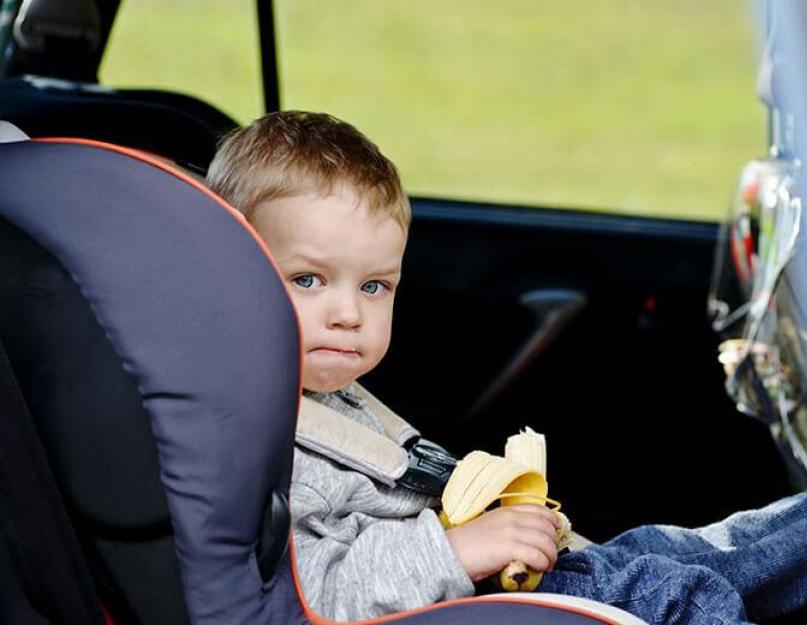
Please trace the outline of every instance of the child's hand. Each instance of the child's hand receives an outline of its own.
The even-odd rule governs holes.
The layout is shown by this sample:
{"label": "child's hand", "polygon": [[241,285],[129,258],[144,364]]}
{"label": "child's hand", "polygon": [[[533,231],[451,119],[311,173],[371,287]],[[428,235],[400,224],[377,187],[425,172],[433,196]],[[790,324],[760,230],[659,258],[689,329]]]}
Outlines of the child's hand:
{"label": "child's hand", "polygon": [[560,521],[552,511],[541,505],[514,505],[496,508],[463,525],[447,530],[446,534],[451,548],[473,582],[477,582],[500,571],[512,561],[522,561],[537,572],[551,571],[557,558],[557,544]]}

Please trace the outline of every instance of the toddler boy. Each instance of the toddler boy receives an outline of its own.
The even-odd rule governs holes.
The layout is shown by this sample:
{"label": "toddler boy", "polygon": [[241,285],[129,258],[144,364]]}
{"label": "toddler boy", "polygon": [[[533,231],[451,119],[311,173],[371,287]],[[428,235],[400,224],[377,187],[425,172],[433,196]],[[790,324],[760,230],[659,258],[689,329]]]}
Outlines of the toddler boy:
{"label": "toddler boy", "polygon": [[[308,430],[303,418],[298,426],[291,490],[294,549],[305,600],[321,616],[341,620],[369,618],[474,594],[474,583],[496,573],[516,559],[539,571],[550,572],[556,564],[558,519],[543,506],[525,505],[493,509],[465,525],[445,531],[433,510],[434,498],[396,484],[404,443],[418,433],[355,382],[379,363],[389,346],[393,305],[411,214],[394,165],[354,127],[327,115],[288,111],[270,114],[230,134],[221,145],[208,174],[209,185],[244,214],[271,250],[299,315],[302,335],[304,399],[330,424],[323,434]],[[614,604],[656,623],[744,622],[743,596],[757,614],[777,612],[807,601],[806,558],[799,535],[807,529],[805,497],[795,497],[758,512],[738,515],[715,527],[692,531],[675,528],[638,528],[609,543],[561,557],[554,573],[546,574],[540,590],[580,595]],[[766,575],[775,576],[779,606],[765,602]],[[743,528],[742,545],[731,530]],[[768,528],[775,518],[778,530]]]}

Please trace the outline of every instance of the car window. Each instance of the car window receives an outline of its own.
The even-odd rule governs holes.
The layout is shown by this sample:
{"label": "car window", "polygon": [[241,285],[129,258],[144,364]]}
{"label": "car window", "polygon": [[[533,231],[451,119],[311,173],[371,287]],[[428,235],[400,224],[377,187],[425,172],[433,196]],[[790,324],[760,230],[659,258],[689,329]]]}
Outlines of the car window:
{"label": "car window", "polygon": [[281,107],[325,110],[356,123],[398,163],[407,189],[416,195],[699,219],[723,218],[737,173],[744,162],[766,150],[765,112],[755,95],[756,50],[753,22],[746,3],[729,0],[682,0],[660,3],[635,0],[542,2],[519,0],[497,5],[481,0],[370,2],[363,0],[279,0],[276,7]]}
{"label": "car window", "polygon": [[216,106],[242,123],[249,122],[264,111],[259,62],[260,54],[255,0],[172,0],[168,2],[157,0],[122,0],[99,72],[100,82],[109,86],[165,89],[195,96]]}

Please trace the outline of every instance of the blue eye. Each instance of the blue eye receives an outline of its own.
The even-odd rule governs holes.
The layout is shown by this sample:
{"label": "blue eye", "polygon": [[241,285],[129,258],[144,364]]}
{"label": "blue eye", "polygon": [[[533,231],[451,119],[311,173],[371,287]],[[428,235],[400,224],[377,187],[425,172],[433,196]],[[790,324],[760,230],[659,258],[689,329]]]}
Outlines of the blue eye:
{"label": "blue eye", "polygon": [[302,288],[306,289],[321,285],[321,281],[318,277],[313,274],[304,274],[295,277],[291,280],[294,284]]}
{"label": "blue eye", "polygon": [[374,280],[366,283],[361,286],[361,290],[366,293],[373,295],[380,294],[383,290],[387,288],[385,285],[378,281]]}

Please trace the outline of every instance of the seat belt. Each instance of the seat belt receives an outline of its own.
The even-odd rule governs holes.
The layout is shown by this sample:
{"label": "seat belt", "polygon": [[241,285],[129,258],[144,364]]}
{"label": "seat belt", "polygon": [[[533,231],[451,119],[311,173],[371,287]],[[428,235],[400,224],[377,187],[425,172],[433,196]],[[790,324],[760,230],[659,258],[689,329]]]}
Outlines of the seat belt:
{"label": "seat belt", "polygon": [[92,581],[91,574],[82,554],[56,483],[52,475],[44,451],[15,376],[6,350],[0,340],[0,536],[7,544],[7,549],[23,588],[33,608],[53,623],[68,623],[78,625],[103,625],[105,621]]}

